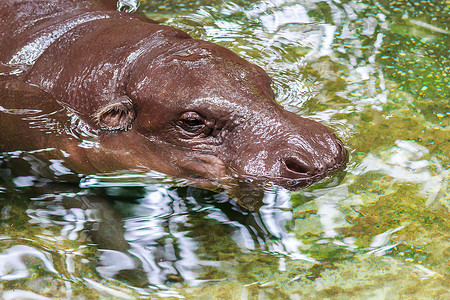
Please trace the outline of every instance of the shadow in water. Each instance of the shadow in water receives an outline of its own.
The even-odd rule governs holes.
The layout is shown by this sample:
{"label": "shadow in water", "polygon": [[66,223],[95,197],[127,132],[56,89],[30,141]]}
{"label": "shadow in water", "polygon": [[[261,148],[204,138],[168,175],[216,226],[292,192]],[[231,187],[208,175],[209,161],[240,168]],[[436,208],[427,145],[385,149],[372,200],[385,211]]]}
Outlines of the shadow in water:
{"label": "shadow in water", "polygon": [[204,266],[219,266],[221,257],[226,256],[232,260],[237,251],[247,251],[256,249],[301,255],[294,247],[289,247],[290,238],[286,232],[285,225],[291,218],[289,196],[285,191],[266,193],[264,200],[266,204],[257,212],[246,211],[225,195],[191,187],[167,188],[154,186],[144,188],[98,188],[90,191],[89,204],[82,203],[86,206],[94,207],[103,214],[96,222],[90,226],[89,234],[100,250],[100,265],[97,269],[103,276],[125,279],[138,286],[146,285],[148,281],[154,285],[163,285],[173,282],[187,282],[194,285],[199,279]]}

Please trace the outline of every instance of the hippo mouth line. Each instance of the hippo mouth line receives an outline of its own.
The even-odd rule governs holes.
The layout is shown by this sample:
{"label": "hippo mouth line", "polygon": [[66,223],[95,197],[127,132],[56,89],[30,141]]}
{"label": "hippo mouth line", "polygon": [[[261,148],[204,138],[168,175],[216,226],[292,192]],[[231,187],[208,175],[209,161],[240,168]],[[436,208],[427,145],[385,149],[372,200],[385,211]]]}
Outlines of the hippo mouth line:
{"label": "hippo mouth line", "polygon": [[[194,182],[197,186],[212,190],[218,191],[222,189],[227,189],[227,187],[243,184],[250,184],[258,186],[261,188],[265,188],[275,186],[280,186],[291,191],[296,191],[309,186],[327,177],[344,168],[346,164],[346,160],[321,173],[312,175],[305,174],[305,177],[292,179],[280,176],[272,176],[274,177],[265,176],[247,175],[231,176],[227,175],[219,180],[215,179],[215,180],[199,174],[192,174],[185,179],[190,182]],[[238,174],[235,170],[233,173]]]}
{"label": "hippo mouth line", "polygon": [[296,178],[288,178],[280,176],[275,176],[271,177],[267,176],[243,175],[240,175],[238,180],[241,182],[246,183],[256,184],[262,186],[280,186],[285,188],[291,191],[297,191],[301,189],[305,188],[327,177],[332,175],[338,171],[343,169],[346,165],[348,158],[346,159],[323,172],[317,174],[311,175],[306,174],[308,173],[301,173],[306,177]]}

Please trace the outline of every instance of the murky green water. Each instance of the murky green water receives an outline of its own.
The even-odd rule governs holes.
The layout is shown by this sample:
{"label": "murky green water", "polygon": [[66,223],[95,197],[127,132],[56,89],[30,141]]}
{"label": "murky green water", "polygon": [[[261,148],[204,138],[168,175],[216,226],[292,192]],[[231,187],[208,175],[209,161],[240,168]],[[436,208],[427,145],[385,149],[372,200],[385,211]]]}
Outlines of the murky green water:
{"label": "murky green water", "polygon": [[[345,172],[296,194],[281,190],[266,194],[260,213],[244,212],[225,196],[189,187],[174,187],[167,178],[85,178],[79,187],[36,178],[28,171],[39,169],[41,162],[23,153],[4,155],[0,164],[1,231],[0,236],[0,292],[3,299],[98,299],[171,298],[228,299],[314,299],[318,298],[357,299],[449,299],[450,273],[450,190],[448,184],[450,160],[450,4],[448,0],[346,1],[282,0],[260,1],[192,1],[149,1],[141,6],[148,16],[186,31],[195,37],[219,43],[264,68],[273,78],[278,99],[288,109],[320,121],[334,129],[352,153]],[[61,172],[56,163],[51,170]]]}

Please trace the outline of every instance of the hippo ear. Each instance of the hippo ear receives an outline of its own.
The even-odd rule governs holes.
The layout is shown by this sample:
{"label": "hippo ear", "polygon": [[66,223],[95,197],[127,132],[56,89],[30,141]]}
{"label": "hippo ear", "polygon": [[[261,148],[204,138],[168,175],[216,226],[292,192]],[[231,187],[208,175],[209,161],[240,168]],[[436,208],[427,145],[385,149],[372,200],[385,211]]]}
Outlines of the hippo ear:
{"label": "hippo ear", "polygon": [[122,130],[126,131],[130,128],[135,117],[135,111],[132,103],[130,99],[126,97],[122,97],[119,101],[108,105],[99,109],[93,116],[94,119],[101,129],[106,130]]}

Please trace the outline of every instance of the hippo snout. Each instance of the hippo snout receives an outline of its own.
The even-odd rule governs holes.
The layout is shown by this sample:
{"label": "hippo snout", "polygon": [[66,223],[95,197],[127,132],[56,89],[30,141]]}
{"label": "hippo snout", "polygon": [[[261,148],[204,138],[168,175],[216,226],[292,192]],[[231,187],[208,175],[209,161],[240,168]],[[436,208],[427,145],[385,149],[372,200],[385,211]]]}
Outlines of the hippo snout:
{"label": "hippo snout", "polygon": [[280,172],[281,176],[290,179],[301,179],[315,177],[323,177],[345,164],[348,154],[341,141],[336,138],[333,142],[333,146],[326,149],[322,149],[322,151],[316,151],[316,159],[312,158],[306,159],[304,153],[305,152],[292,153],[288,156],[282,159],[281,169]]}
{"label": "hippo snout", "polygon": [[241,178],[254,182],[271,183],[292,190],[297,190],[304,188],[342,168],[347,161],[348,154],[341,141],[323,125],[314,121],[305,119],[295,116],[292,122],[286,123],[278,129],[279,134],[277,138],[270,135],[271,139],[264,144],[258,144],[262,147],[256,151],[255,143],[249,143],[248,147],[242,146],[238,147],[239,159],[234,159],[230,164],[234,165],[234,170],[241,174]]}

